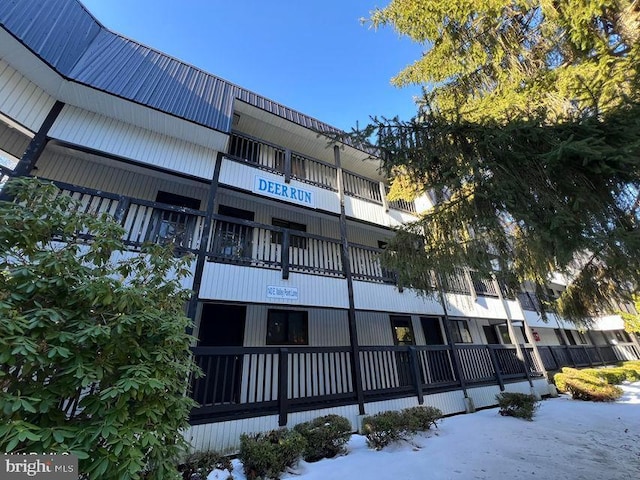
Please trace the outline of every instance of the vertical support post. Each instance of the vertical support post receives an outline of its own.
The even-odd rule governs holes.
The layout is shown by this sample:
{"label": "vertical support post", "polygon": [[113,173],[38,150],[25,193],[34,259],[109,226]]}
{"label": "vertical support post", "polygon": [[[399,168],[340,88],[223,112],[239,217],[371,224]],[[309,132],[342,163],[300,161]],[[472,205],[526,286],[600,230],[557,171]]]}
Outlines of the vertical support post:
{"label": "vertical support post", "polygon": [[284,171],[285,183],[289,184],[291,180],[292,164],[292,154],[291,150],[287,148],[285,150],[284,167]]}
{"label": "vertical support post", "polygon": [[[65,105],[64,102],[56,101],[43,122],[39,129],[29,143],[21,158],[13,170],[11,175],[13,178],[26,176],[30,175],[37,162],[45,148],[48,141],[47,134]],[[0,191],[0,200],[9,200],[12,198],[9,195]]]}
{"label": "vertical support post", "polygon": [[420,365],[418,360],[416,348],[413,346],[409,346],[408,350],[410,362],[412,373],[414,380],[414,384],[416,391],[418,402],[421,406],[424,402],[422,387],[422,377],[420,371]]}
{"label": "vertical support post", "polygon": [[344,174],[341,164],[339,148],[336,144],[334,147],[334,158],[337,171],[338,189],[340,205],[340,218],[341,258],[343,270],[347,281],[348,299],[349,306],[348,311],[348,319],[352,360],[351,364],[352,376],[359,409],[359,415],[365,415],[364,400],[364,395],[360,359],[360,349],[358,341],[356,318],[353,283],[350,260],[349,245],[347,233],[344,193]]}
{"label": "vertical support post", "polygon": [[454,371],[464,395],[467,413],[472,413],[475,409],[471,397],[469,396],[464,377],[462,373],[461,364],[457,347],[452,337],[449,317],[443,290],[443,284],[439,273],[435,272],[436,287],[438,291],[441,305],[443,309],[443,322],[448,345],[450,347],[453,360],[453,365]]}
{"label": "vertical support post", "polygon": [[289,253],[290,241],[290,233],[289,229],[284,229],[282,237],[281,253],[282,273],[282,279],[289,279],[290,263]]}
{"label": "vertical support post", "polygon": [[[495,275],[492,275],[492,279],[493,283],[506,315],[506,321],[509,335],[515,345],[518,358],[522,364],[524,372],[530,385],[531,389],[533,389],[533,383],[531,379],[528,364],[525,359],[525,354],[521,346],[517,341],[517,339],[513,325],[510,311]],[[523,322],[526,331],[528,326],[524,317],[524,311],[523,313]],[[527,337],[534,338],[529,328],[527,332]],[[541,362],[540,363],[543,370],[543,374],[546,378],[546,372]]]}
{"label": "vertical support post", "polygon": [[114,220],[123,226],[126,218],[126,215],[130,205],[130,201],[129,197],[119,196],[118,201],[118,205],[114,214]]}
{"label": "vertical support post", "polygon": [[584,353],[584,354],[588,360],[590,368],[591,366],[592,368],[594,364],[593,363],[586,348],[586,346],[582,345],[582,346]]}
{"label": "vertical support post", "polygon": [[592,333],[591,330],[587,330],[587,333],[590,340],[602,365],[603,366],[607,365],[606,364],[602,355],[600,349],[596,343]]}
{"label": "vertical support post", "polygon": [[494,368],[496,379],[499,385],[501,391],[505,391],[504,381],[502,376],[502,372],[500,366],[494,349],[490,345],[486,345],[489,352],[492,363]]}
{"label": "vertical support post", "polygon": [[386,188],[384,183],[383,182],[379,182],[380,193],[382,201],[383,206],[385,213],[389,213],[389,204],[387,198]]}
{"label": "vertical support post", "polygon": [[187,315],[192,321],[195,324],[198,303],[198,299],[210,235],[213,223],[213,219],[216,194],[217,196],[218,183],[223,155],[223,153],[219,152],[216,159],[213,176],[211,182],[208,195],[206,213],[203,225],[202,235],[197,252],[196,264],[192,288],[193,292],[187,308]]}
{"label": "vertical support post", "polygon": [[278,385],[278,396],[279,418],[279,426],[283,427],[287,425],[288,415],[288,382],[287,384],[288,376],[288,349],[282,347],[279,351]]}

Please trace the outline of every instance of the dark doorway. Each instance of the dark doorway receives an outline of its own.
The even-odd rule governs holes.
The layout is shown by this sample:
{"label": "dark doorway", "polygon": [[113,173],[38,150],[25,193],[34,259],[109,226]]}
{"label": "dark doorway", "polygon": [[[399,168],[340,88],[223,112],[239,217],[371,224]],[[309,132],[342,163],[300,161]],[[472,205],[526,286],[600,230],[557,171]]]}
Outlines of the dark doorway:
{"label": "dark doorway", "polygon": [[[231,352],[222,354],[203,355],[198,358],[198,362],[205,374],[205,377],[197,381],[197,388],[194,388],[194,399],[202,405],[206,405],[226,403],[239,403],[241,390],[243,357],[239,352]],[[202,307],[198,346],[203,347],[239,347],[243,346],[246,312],[246,306],[206,303]]]}
{"label": "dark doorway", "polygon": [[[397,346],[408,346],[415,345],[415,339],[412,325],[411,316],[390,315],[390,320],[394,343]],[[410,356],[408,350],[403,349],[395,352],[399,386],[407,386],[413,384],[413,374]]]}
{"label": "dark doorway", "polygon": [[436,317],[420,317],[421,323],[423,330],[426,345],[442,345],[445,343],[444,341],[440,324],[440,319]]}
{"label": "dark doorway", "polygon": [[203,304],[199,331],[199,346],[243,346],[244,332],[246,313],[246,306],[209,303]]}
{"label": "dark doorway", "polygon": [[499,344],[501,343],[498,336],[496,332],[496,329],[494,325],[484,325],[483,328],[484,333],[488,344]]}

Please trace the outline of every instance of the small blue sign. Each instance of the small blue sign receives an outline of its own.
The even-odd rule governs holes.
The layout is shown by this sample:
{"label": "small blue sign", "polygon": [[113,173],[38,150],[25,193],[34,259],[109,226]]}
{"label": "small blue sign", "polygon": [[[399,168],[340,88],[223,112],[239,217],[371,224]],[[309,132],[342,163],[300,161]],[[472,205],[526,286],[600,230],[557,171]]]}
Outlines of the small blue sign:
{"label": "small blue sign", "polygon": [[271,180],[256,175],[253,192],[274,198],[280,199],[288,202],[306,206],[315,207],[315,201],[313,192],[287,184]]}

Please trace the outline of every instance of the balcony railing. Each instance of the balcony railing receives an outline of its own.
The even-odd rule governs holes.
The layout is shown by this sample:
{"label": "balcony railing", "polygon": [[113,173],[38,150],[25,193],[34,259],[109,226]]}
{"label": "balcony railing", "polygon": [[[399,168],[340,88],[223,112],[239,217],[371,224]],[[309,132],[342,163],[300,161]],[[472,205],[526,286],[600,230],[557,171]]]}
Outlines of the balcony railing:
{"label": "balcony railing", "polygon": [[1,190],[3,186],[8,180],[11,176],[13,170],[9,168],[2,165],[0,165],[0,190]]}
{"label": "balcony railing", "polygon": [[126,245],[134,249],[140,248],[144,242],[167,244],[171,243],[178,251],[196,251],[199,247],[204,221],[205,212],[122,196],[80,187],[60,182],[55,182],[60,189],[60,194],[70,196],[77,201],[77,209],[82,212],[96,214],[108,214],[121,223],[125,230],[125,234],[122,239]]}
{"label": "balcony railing", "polygon": [[192,381],[192,396],[201,405],[192,412],[192,423],[200,423],[245,415],[280,413],[281,424],[285,423],[288,412],[356,403],[357,390],[362,390],[365,402],[417,395],[421,399],[423,394],[461,389],[461,380],[456,373],[454,355],[459,355],[463,380],[468,385],[496,384],[503,387],[505,381],[517,381],[542,374],[528,359],[523,362],[518,359],[515,346],[474,345],[458,346],[456,352],[446,345],[432,346],[360,346],[358,358],[362,384],[355,385],[353,375],[352,353],[350,347],[194,347],[193,351],[196,363],[201,367],[205,376]]}
{"label": "balcony railing", "polygon": [[359,175],[345,171],[343,175],[344,181],[344,188],[345,194],[353,197],[362,199],[382,205],[382,197],[379,183],[368,179]]}
{"label": "balcony railing", "polygon": [[258,168],[279,174],[289,175],[299,181],[337,192],[337,167],[272,144],[243,135],[235,133],[231,136],[231,141],[228,154],[236,159],[252,164]]}
{"label": "balcony railing", "polygon": [[[292,229],[278,227],[214,214],[208,243],[204,248],[207,259],[214,262],[229,263],[264,268],[281,269],[285,279],[291,271],[296,272],[335,277],[345,277],[340,240],[316,235]],[[144,242],[172,244],[177,252],[199,252],[204,230],[206,212],[139,199],[55,181],[61,193],[77,200],[79,210],[87,213],[112,215],[125,229],[123,240],[131,249],[138,250]],[[353,278],[357,280],[377,283],[396,284],[397,280],[395,273],[384,268],[379,260],[382,249],[349,243],[350,265]],[[471,295],[471,289],[464,269],[458,269],[453,273],[442,277],[444,292]],[[496,296],[492,283],[474,281],[478,295]]]}
{"label": "balcony railing", "polygon": [[219,215],[214,215],[213,230],[207,250],[208,260],[226,263],[232,263],[257,267],[283,269],[283,276],[290,271],[317,274],[328,276],[344,276],[341,255],[341,241],[298,231]]}
{"label": "balcony railing", "polygon": [[349,248],[351,272],[354,279],[379,283],[395,284],[397,280],[395,273],[382,267],[380,260],[380,255],[384,250],[360,245],[350,244]]}
{"label": "balcony railing", "polygon": [[[299,181],[334,191],[338,189],[337,176],[337,169],[334,165],[297,153],[285,148],[243,134],[232,133],[228,156],[236,160],[250,164],[258,168],[293,178]],[[380,183],[351,172],[343,171],[345,195],[366,200],[381,205],[383,204]],[[415,214],[416,210],[414,202],[402,200],[389,202],[389,207]]]}

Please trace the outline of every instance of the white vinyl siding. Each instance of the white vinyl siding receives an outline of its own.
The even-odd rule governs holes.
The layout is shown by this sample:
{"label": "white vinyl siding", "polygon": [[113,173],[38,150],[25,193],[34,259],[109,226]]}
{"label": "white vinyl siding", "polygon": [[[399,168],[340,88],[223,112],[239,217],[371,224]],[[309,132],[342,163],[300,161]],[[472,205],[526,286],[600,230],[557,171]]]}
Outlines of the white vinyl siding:
{"label": "white vinyl siding", "polygon": [[34,132],[37,132],[56,101],[43,90],[10,66],[4,60],[0,60],[0,112],[10,118]]}
{"label": "white vinyl siding", "polygon": [[165,169],[207,179],[212,179],[217,152],[198,145],[154,132],[71,106],[65,106],[49,133],[50,137],[70,143],[105,152],[141,163],[153,165]]}

